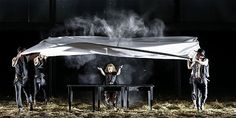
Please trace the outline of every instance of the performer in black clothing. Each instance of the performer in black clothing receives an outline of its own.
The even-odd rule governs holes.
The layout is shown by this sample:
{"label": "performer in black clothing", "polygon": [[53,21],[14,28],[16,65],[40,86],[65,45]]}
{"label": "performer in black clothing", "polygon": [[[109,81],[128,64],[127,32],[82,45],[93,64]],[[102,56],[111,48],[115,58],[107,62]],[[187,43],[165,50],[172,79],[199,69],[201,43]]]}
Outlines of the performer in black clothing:
{"label": "performer in black clothing", "polygon": [[[106,85],[117,84],[116,79],[117,79],[117,75],[120,75],[122,67],[124,66],[122,65],[120,66],[118,70],[118,72],[116,69],[114,65],[112,64],[108,64],[105,69],[105,73],[102,68],[98,67],[98,71],[99,69],[103,76],[104,75],[105,77],[105,81],[103,83]],[[107,105],[108,105],[112,104],[114,108],[115,107],[117,106],[117,92],[111,91],[105,91],[104,95],[105,97],[105,101]]]}
{"label": "performer in black clothing", "polygon": [[34,104],[36,104],[36,102],[37,94],[38,94],[41,89],[43,93],[44,101],[47,103],[46,89],[45,71],[45,66],[46,56],[44,56],[40,54],[38,56],[34,58],[35,73],[34,80]]}
{"label": "performer in black clothing", "polygon": [[[12,67],[16,68],[15,69],[15,77],[14,82],[16,98],[16,102],[17,106],[19,109],[19,113],[22,113],[23,109],[23,107],[21,95],[22,90],[24,89],[28,82],[28,73],[27,66],[28,68],[26,56],[22,55],[21,56],[21,51],[22,53],[24,49],[20,47],[17,50],[17,56],[12,59]],[[28,102],[29,99],[30,106],[30,110],[33,110],[32,101],[32,97],[29,91],[25,90],[27,91],[23,91],[26,93],[26,98]]]}

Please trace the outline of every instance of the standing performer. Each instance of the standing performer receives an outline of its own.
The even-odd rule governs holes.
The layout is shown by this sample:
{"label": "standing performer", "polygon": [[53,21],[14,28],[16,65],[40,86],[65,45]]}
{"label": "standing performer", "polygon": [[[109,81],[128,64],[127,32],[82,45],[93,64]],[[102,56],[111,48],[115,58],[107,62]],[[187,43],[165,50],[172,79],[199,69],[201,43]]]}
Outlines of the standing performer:
{"label": "standing performer", "polygon": [[[22,53],[24,49],[20,47],[17,50],[17,56],[12,59],[12,67],[16,68],[15,69],[15,75],[14,84],[15,88],[16,102],[17,106],[19,110],[19,113],[22,113],[23,111],[23,107],[21,95],[22,90],[24,90],[28,82],[28,75],[27,60],[25,56],[23,55],[21,55],[21,51]],[[24,91],[24,92],[26,96],[27,101],[27,103],[29,99],[30,106],[30,110],[33,110],[32,101],[32,99],[29,91]]]}
{"label": "standing performer", "polygon": [[209,66],[208,62],[209,62],[208,58],[205,57],[205,51],[202,49],[198,49],[197,53],[194,58],[193,56],[192,62],[191,60],[188,60],[188,68],[191,69],[192,69],[190,82],[192,82],[193,88],[192,95],[192,99],[194,104],[198,111],[200,110],[204,110],[204,105],[207,98],[208,90],[208,84],[209,70]]}
{"label": "standing performer", "polygon": [[44,99],[45,102],[47,103],[46,89],[45,71],[45,66],[46,56],[44,56],[40,54],[38,56],[34,58],[35,71],[34,82],[34,104],[36,104],[36,99],[37,95],[41,89],[43,91]]}
{"label": "standing performer", "polygon": [[[123,65],[120,66],[118,70],[118,72],[116,69],[114,65],[110,63],[110,64],[107,65],[105,69],[105,73],[102,68],[98,67],[98,70],[100,70],[101,74],[105,76],[105,80],[102,82],[106,85],[113,85],[117,84],[116,79],[117,79],[117,75],[120,75],[121,71],[121,70],[123,67]],[[105,97],[105,101],[107,105],[111,105],[112,103],[113,107],[115,107],[117,106],[117,94],[119,93],[112,91],[105,91],[104,94]]]}

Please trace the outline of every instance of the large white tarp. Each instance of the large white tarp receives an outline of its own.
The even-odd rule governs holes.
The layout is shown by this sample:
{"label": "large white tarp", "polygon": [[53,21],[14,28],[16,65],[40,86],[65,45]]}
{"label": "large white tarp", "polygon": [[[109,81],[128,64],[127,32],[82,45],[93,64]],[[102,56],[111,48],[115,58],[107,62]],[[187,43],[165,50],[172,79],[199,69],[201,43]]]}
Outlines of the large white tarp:
{"label": "large white tarp", "polygon": [[95,36],[65,36],[63,37],[50,37],[40,42],[34,46],[24,51],[22,54],[26,54],[41,53],[41,54],[49,57],[54,56],[82,55],[91,54],[96,54],[114,56],[121,57],[140,58],[163,59],[178,59],[185,60],[193,55],[198,48],[200,48],[199,43],[197,37],[181,36],[157,37],[153,37],[131,38],[114,38]]}

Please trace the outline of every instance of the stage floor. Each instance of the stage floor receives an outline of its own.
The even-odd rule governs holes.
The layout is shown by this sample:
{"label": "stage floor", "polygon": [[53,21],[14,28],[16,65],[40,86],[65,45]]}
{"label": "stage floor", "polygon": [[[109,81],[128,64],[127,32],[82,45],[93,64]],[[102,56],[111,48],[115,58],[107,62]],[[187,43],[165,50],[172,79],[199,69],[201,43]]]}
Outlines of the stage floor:
{"label": "stage floor", "polygon": [[153,110],[149,112],[146,102],[139,102],[131,105],[129,109],[123,109],[120,107],[117,108],[119,109],[107,108],[102,102],[101,105],[100,111],[91,112],[92,107],[91,103],[84,101],[74,100],[72,110],[70,113],[68,110],[68,104],[67,99],[57,98],[51,98],[47,104],[43,102],[38,102],[33,111],[31,111],[26,107],[26,103],[24,103],[25,108],[23,114],[19,115],[14,99],[8,100],[0,100],[0,117],[39,117],[37,118],[44,117],[68,117],[73,118],[80,117],[84,117],[88,118],[93,117],[110,117],[114,118],[121,117],[133,117],[137,118],[150,117],[222,117],[236,117],[236,101],[232,100],[208,100],[205,106],[205,111],[199,112],[192,108],[192,102],[185,100],[153,100]]}

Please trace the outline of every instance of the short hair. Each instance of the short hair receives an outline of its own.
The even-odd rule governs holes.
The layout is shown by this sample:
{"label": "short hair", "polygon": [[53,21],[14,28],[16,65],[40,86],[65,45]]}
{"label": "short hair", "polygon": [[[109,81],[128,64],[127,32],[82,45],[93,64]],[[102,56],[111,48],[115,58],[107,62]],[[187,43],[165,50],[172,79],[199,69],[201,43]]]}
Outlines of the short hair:
{"label": "short hair", "polygon": [[18,53],[24,50],[23,49],[22,47],[18,47],[17,49],[17,53]]}
{"label": "short hair", "polygon": [[203,56],[205,56],[205,50],[204,50],[200,48],[200,49],[197,50],[197,52]]}

